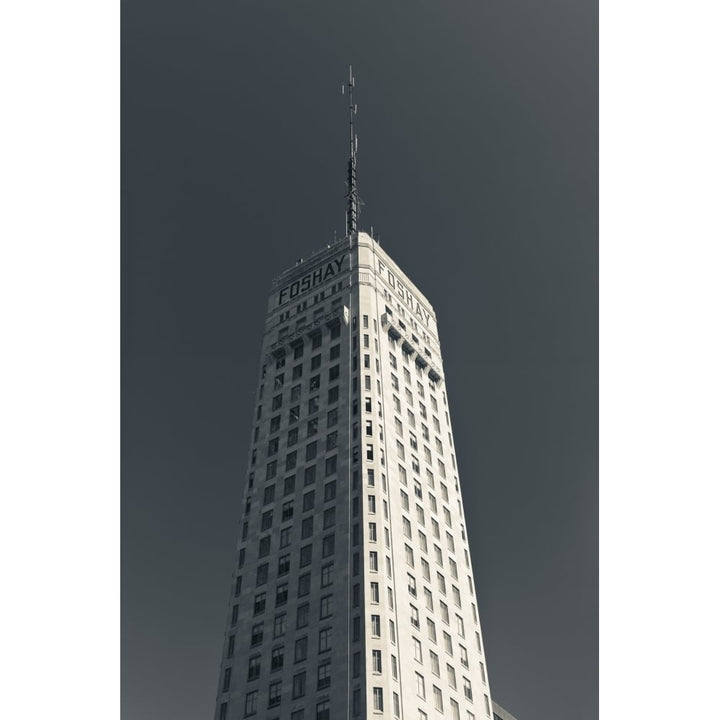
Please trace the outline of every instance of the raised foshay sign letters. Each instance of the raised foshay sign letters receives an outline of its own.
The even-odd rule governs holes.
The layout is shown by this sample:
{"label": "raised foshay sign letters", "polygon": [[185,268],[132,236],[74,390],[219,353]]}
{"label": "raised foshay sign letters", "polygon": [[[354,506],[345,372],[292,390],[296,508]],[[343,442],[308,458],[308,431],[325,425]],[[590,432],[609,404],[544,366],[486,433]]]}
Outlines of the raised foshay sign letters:
{"label": "raised foshay sign letters", "polygon": [[390,286],[401,301],[429,328],[431,327],[431,314],[426,309],[404,284],[388,269],[382,261],[378,260],[378,273],[383,279]]}
{"label": "raised foshay sign letters", "polygon": [[346,258],[346,253],[339,258],[335,258],[324,264],[317,267],[311,272],[280,290],[278,297],[278,306],[286,302],[295,298],[319,284],[338,274],[344,269],[343,265]]}

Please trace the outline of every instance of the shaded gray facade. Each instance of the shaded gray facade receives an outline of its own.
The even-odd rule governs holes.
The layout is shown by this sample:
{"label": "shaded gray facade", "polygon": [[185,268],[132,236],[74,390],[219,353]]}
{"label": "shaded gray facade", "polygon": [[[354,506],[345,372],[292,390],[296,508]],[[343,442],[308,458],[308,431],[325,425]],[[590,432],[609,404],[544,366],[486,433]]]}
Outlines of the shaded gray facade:
{"label": "shaded gray facade", "polygon": [[286,271],[274,280],[269,299],[254,409],[236,566],[232,582],[214,720],[260,717],[269,720],[319,720],[384,717],[408,720],[492,718],[492,707],[458,474],[436,318],[430,303],[370,235],[360,232],[326,247]]}

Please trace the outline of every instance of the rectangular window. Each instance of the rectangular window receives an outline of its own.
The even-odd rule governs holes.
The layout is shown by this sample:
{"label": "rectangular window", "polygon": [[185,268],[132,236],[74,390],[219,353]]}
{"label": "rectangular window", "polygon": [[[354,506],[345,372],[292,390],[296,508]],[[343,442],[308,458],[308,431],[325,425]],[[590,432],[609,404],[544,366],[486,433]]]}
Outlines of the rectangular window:
{"label": "rectangular window", "polygon": [[375,711],[381,712],[384,710],[383,699],[383,689],[380,687],[373,687],[373,707]]}
{"label": "rectangular window", "polygon": [[415,674],[416,678],[416,689],[417,695],[423,699],[425,699],[425,685],[424,678],[421,674],[416,672]]}
{"label": "rectangular window", "polygon": [[433,693],[434,705],[437,710],[441,712],[443,711],[443,701],[441,689],[436,686],[433,686]]}
{"label": "rectangular window", "polygon": [[456,677],[454,668],[450,664],[446,664],[446,669],[448,677],[448,682],[453,689],[456,689],[457,685],[456,681]]}
{"label": "rectangular window", "polygon": [[306,674],[304,671],[293,676],[293,690],[292,695],[293,699],[301,698],[305,695],[306,689]]}
{"label": "rectangular window", "polygon": [[259,644],[263,642],[264,628],[264,623],[261,622],[253,625],[251,633],[251,647]]}
{"label": "rectangular window", "polygon": [[294,658],[296,663],[304,661],[307,659],[308,649],[308,639],[306,635],[302,637],[297,639],[295,643],[295,647]]}
{"label": "rectangular window", "polygon": [[265,611],[266,601],[266,593],[262,592],[255,596],[254,605],[254,615],[260,614]]}
{"label": "rectangular window", "polygon": [[276,681],[271,683],[269,687],[268,703],[268,707],[275,707],[280,704],[281,700],[281,681]]}
{"label": "rectangular window", "polygon": [[276,638],[281,637],[285,634],[286,628],[286,614],[277,615],[274,620],[274,629],[273,636]]}
{"label": "rectangular window", "polygon": [[302,597],[310,593],[311,579],[311,575],[307,573],[298,577],[298,597]]}
{"label": "rectangular window", "polygon": [[319,641],[318,650],[320,653],[331,650],[331,628],[324,628],[319,631]]}
{"label": "rectangular window", "polygon": [[310,606],[308,603],[304,603],[298,606],[297,613],[297,621],[295,626],[298,630],[307,626],[308,622],[310,622]]}
{"label": "rectangular window", "polygon": [[252,691],[246,694],[245,703],[245,709],[244,713],[246,717],[254,715],[257,713],[257,691]]}
{"label": "rectangular window", "polygon": [[288,596],[288,583],[283,583],[278,585],[276,591],[276,599],[275,603],[276,607],[283,605],[287,602]]}
{"label": "rectangular window", "polygon": [[277,670],[282,668],[284,664],[284,647],[277,647],[272,649],[271,654],[271,671]]}
{"label": "rectangular window", "polygon": [[310,485],[314,483],[316,479],[316,467],[317,466],[313,465],[304,469],[304,485],[306,486]]}
{"label": "rectangular window", "polygon": [[224,692],[228,692],[230,687],[231,679],[232,668],[226,668],[224,671],[222,691]]}
{"label": "rectangular window", "polygon": [[326,661],[318,666],[317,675],[317,689],[322,690],[327,688],[331,685],[330,661]]}

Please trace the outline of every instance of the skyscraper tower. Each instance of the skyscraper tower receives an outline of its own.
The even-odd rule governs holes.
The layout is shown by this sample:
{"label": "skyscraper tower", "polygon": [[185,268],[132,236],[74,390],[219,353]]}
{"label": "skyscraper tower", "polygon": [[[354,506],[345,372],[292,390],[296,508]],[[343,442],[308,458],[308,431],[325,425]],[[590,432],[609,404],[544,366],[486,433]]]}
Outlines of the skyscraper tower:
{"label": "skyscraper tower", "polygon": [[478,720],[492,717],[491,702],[435,312],[428,300],[370,235],[359,231],[352,72],[349,83],[351,129],[346,237],[297,262],[273,281],[266,317],[237,552],[220,671],[215,720],[235,720],[258,717],[267,720],[364,720],[371,718]]}

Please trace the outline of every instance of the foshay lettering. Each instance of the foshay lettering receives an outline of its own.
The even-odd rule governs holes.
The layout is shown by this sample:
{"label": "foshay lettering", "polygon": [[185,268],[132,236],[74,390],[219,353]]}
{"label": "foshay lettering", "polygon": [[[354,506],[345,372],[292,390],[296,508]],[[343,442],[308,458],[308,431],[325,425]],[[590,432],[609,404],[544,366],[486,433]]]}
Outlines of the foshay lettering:
{"label": "foshay lettering", "polygon": [[292,299],[341,272],[346,255],[342,255],[339,259],[334,259],[324,265],[317,268],[300,279],[283,288],[279,293],[278,298],[278,306]]}
{"label": "foshay lettering", "polygon": [[393,273],[386,267],[382,261],[378,260],[378,272],[387,282],[402,302],[428,327],[430,327],[431,314],[425,308]]}

